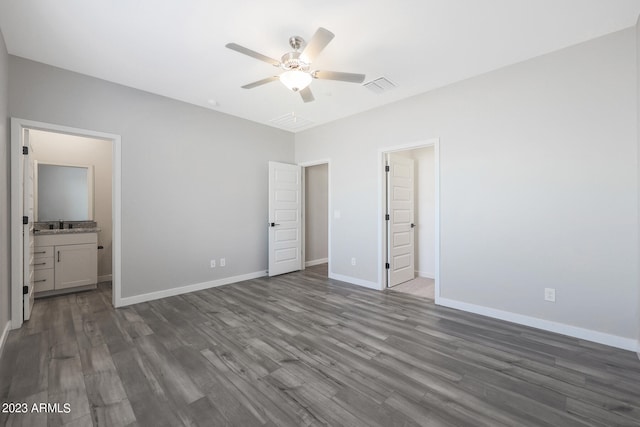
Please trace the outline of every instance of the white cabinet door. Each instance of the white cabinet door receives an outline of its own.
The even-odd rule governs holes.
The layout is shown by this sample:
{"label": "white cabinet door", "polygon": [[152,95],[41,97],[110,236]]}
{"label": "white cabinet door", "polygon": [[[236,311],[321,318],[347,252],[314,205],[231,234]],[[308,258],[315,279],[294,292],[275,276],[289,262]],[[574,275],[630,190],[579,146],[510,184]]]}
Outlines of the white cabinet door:
{"label": "white cabinet door", "polygon": [[55,289],[58,290],[72,287],[97,284],[97,244],[79,244],[72,245],[56,246],[54,255],[55,259]]}

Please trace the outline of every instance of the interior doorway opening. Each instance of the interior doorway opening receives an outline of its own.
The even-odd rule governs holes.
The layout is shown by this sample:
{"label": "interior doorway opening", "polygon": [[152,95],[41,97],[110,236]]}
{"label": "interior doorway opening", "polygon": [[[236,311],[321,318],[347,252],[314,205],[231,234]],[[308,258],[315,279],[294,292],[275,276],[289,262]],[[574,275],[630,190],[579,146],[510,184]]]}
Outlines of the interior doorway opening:
{"label": "interior doorway opening", "polygon": [[383,173],[381,179],[381,237],[381,289],[391,289],[433,299],[437,302],[439,295],[439,188],[438,140],[433,140],[380,151]]}
{"label": "interior doorway opening", "polygon": [[330,249],[330,166],[328,159],[312,162],[308,162],[301,165],[303,169],[303,224],[303,268],[311,270],[316,274],[323,277],[329,277]]}
{"label": "interior doorway opening", "polygon": [[[24,306],[27,302],[22,293],[27,289],[33,294],[34,284],[33,275],[27,274],[25,267],[33,262],[25,248],[32,243],[32,227],[36,215],[29,209],[25,209],[25,197],[29,196],[25,189],[25,165],[22,158],[30,151],[22,148],[29,146],[33,136],[39,136],[41,140],[41,154],[46,150],[47,144],[46,137],[60,138],[66,136],[102,141],[107,143],[110,154],[110,170],[106,185],[110,186],[110,205],[102,215],[110,218],[109,230],[105,230],[110,236],[108,245],[103,245],[102,262],[103,267],[101,280],[112,280],[112,304],[116,307],[121,306],[121,150],[121,141],[119,135],[105,133],[15,118],[11,118],[11,125],[11,248],[11,322],[12,328],[19,328],[25,320]],[[23,226],[26,218],[27,225]]]}

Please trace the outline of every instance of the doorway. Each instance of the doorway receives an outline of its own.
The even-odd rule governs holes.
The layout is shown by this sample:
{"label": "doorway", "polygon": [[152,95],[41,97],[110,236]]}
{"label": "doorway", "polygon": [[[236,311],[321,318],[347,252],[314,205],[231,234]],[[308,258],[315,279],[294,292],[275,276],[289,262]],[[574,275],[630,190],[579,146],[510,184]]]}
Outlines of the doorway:
{"label": "doorway", "polygon": [[320,163],[304,167],[304,258],[304,267],[324,277],[328,277],[329,245],[329,163]]}
{"label": "doorway", "polygon": [[308,270],[326,279],[331,273],[331,215],[331,163],[329,159],[318,160],[299,163],[302,168],[303,185],[302,216],[303,221],[302,234],[303,241],[302,250],[303,269]]}
{"label": "doorway", "polygon": [[[32,288],[33,284],[23,270],[24,264],[29,262],[22,249],[25,245],[25,238],[22,225],[25,213],[23,202],[25,196],[24,183],[23,147],[26,141],[33,142],[31,137],[36,136],[36,140],[40,139],[40,155],[47,151],[47,138],[62,138],[66,136],[73,138],[99,140],[109,144],[110,156],[110,175],[107,179],[111,189],[110,200],[110,207],[100,209],[110,218],[110,230],[106,230],[108,245],[103,245],[102,280],[112,280],[112,302],[115,308],[120,305],[121,295],[121,159],[121,144],[119,135],[105,133],[15,118],[11,118],[11,145],[12,149],[11,162],[11,222],[12,226],[11,241],[12,245],[11,314],[12,328],[19,328],[24,320],[22,291],[24,286]],[[34,218],[27,218],[28,222],[32,222]]]}
{"label": "doorway", "polygon": [[439,262],[439,247],[438,140],[406,145],[395,148],[380,150],[383,173],[381,179],[381,237],[381,279],[382,289],[391,289],[437,300],[439,296],[438,266]]}

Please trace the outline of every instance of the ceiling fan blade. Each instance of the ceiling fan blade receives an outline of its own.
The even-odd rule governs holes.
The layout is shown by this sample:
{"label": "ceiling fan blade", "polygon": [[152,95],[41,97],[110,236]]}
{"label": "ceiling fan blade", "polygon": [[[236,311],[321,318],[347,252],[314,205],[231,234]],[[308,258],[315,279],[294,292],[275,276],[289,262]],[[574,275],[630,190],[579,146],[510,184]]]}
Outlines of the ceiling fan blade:
{"label": "ceiling fan blade", "polygon": [[241,88],[246,89],[250,89],[279,79],[279,77],[277,76],[272,76],[261,80],[247,84],[241,87]]}
{"label": "ceiling fan blade", "polygon": [[325,28],[319,27],[318,29],[307,44],[301,54],[301,57],[304,57],[308,63],[313,62],[316,57],[329,43],[333,39],[335,35],[331,32]]}
{"label": "ceiling fan blade", "polygon": [[259,60],[269,63],[274,66],[279,67],[281,63],[277,60],[266,56],[252,50],[239,45],[235,43],[229,43],[225,46],[230,49],[238,52],[252,57]]}
{"label": "ceiling fan blade", "polygon": [[365,80],[365,75],[363,74],[350,73],[329,71],[316,71],[312,73],[313,77],[317,79],[333,80],[349,82],[354,83],[361,83]]}
{"label": "ceiling fan blade", "polygon": [[314,101],[315,98],[314,97],[309,87],[307,87],[299,91],[300,94],[302,98],[305,103]]}

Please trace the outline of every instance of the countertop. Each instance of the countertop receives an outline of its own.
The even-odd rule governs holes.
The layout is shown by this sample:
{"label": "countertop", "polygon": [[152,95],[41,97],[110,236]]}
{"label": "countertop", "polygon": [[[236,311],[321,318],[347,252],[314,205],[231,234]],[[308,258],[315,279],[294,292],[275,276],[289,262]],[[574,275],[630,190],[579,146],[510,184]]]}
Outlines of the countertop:
{"label": "countertop", "polygon": [[52,229],[34,230],[34,235],[41,235],[66,234],[89,233],[100,232],[102,229],[95,227],[90,228],[86,228],[78,227],[79,228],[63,229]]}

